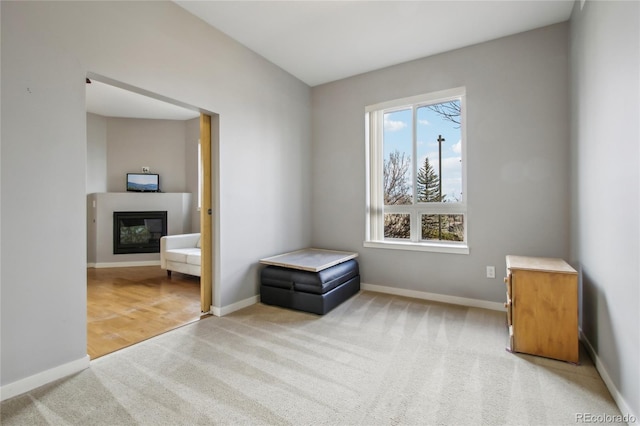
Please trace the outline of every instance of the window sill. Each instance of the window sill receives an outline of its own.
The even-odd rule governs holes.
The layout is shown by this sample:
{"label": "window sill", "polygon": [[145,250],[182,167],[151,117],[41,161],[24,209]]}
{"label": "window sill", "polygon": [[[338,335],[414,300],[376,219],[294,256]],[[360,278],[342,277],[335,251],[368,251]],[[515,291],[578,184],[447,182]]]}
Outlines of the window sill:
{"label": "window sill", "polygon": [[422,243],[387,241],[365,241],[362,246],[369,248],[376,248],[400,250],[433,252],[453,254],[469,254],[469,247],[465,244],[430,243]]}

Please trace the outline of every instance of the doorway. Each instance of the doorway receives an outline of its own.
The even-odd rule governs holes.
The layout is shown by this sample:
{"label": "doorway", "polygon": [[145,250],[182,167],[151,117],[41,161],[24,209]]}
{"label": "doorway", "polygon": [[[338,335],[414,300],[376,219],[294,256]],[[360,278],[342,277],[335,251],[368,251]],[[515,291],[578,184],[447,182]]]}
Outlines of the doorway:
{"label": "doorway", "polygon": [[[212,215],[213,170],[217,170],[217,164],[212,162],[212,154],[218,151],[212,149],[212,143],[218,143],[217,130],[217,116],[177,101],[91,73],[87,76],[87,85],[96,82],[127,92],[127,96],[143,97],[147,101],[159,102],[170,107],[179,107],[199,116],[199,133],[202,150],[200,169],[203,174],[199,188],[202,203],[200,211],[193,215],[194,223],[198,223],[202,237],[202,274],[200,278],[175,273],[170,277],[158,266],[134,265],[130,267],[98,268],[87,269],[87,324],[88,352],[91,358],[110,352],[199,319],[209,314],[212,305],[214,258],[212,249],[214,245],[213,227],[211,223]],[[130,97],[125,106],[129,111],[134,101]],[[114,296],[114,300],[106,301],[109,296]],[[91,164],[88,158],[88,172]],[[122,114],[132,114],[128,111]]]}

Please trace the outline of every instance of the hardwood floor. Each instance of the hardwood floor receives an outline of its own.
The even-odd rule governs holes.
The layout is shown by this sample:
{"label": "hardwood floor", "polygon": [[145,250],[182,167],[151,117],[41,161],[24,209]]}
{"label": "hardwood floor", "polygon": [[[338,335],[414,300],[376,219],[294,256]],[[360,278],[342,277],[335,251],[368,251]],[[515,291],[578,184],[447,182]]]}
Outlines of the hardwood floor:
{"label": "hardwood floor", "polygon": [[170,278],[159,266],[112,268],[87,268],[87,351],[91,360],[200,319],[200,278],[174,272]]}

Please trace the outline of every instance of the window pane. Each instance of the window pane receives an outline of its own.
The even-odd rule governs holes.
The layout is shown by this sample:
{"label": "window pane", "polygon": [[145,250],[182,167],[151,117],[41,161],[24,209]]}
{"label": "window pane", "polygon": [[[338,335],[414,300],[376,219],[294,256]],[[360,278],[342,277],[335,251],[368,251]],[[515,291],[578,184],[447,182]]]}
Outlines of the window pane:
{"label": "window pane", "polygon": [[460,109],[460,100],[455,100],[442,103],[419,107],[417,113],[416,137],[417,141],[417,183],[418,202],[453,202],[462,200],[462,171]]}
{"label": "window pane", "polygon": [[413,151],[412,146],[413,135],[412,128],[412,109],[384,113],[383,136],[384,170],[383,180],[384,188],[384,205],[401,205],[412,204],[413,185],[412,166],[411,156]]}
{"label": "window pane", "polygon": [[410,214],[384,214],[384,238],[393,238],[410,239]]}
{"label": "window pane", "polygon": [[422,215],[421,220],[421,240],[464,241],[464,215],[460,214],[451,214],[453,215],[444,214],[442,215]]}

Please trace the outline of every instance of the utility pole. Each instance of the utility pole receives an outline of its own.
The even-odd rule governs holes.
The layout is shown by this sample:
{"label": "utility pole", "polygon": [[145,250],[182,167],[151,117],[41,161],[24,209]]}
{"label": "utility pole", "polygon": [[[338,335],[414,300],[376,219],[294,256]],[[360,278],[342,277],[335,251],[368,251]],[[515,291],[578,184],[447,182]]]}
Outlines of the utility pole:
{"label": "utility pole", "polygon": [[[440,134],[437,139],[439,146],[439,166],[438,170],[439,182],[439,196],[438,201],[442,203],[442,142],[446,141]],[[440,241],[442,238],[442,223],[441,216],[439,213],[438,218],[438,235]]]}

